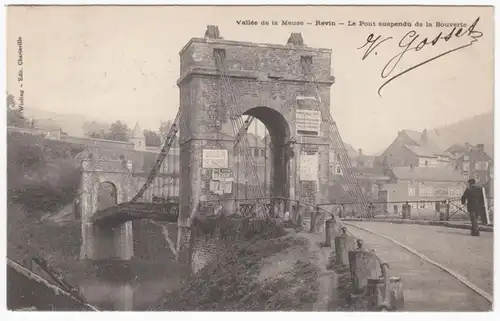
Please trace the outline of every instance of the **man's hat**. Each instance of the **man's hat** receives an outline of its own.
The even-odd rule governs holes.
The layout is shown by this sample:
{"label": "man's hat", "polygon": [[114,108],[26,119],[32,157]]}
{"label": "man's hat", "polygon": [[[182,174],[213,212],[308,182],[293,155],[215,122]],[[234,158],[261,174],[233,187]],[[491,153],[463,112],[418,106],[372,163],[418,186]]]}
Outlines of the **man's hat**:
{"label": "man's hat", "polygon": [[469,183],[473,185],[476,183],[475,179],[469,179],[468,182]]}

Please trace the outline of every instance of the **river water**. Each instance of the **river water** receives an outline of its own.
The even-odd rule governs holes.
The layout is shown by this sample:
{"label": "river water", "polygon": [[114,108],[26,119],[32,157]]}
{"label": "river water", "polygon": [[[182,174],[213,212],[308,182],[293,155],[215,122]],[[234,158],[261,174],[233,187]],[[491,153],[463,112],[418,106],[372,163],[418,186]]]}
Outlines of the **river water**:
{"label": "river water", "polygon": [[175,261],[154,262],[135,260],[130,262],[122,261],[113,261],[87,262],[87,276],[78,280],[77,283],[81,295],[85,298],[87,302],[105,311],[137,311],[152,310],[163,301],[168,293],[179,288],[180,284],[180,280],[178,270]]}

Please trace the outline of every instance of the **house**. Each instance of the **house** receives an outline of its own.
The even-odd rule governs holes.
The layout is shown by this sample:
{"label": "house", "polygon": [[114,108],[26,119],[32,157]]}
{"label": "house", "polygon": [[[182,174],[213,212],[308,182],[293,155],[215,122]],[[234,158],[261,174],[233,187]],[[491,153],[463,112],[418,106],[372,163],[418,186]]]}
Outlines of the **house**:
{"label": "house", "polygon": [[464,143],[466,144],[454,144],[445,150],[445,152],[449,153],[453,158],[455,160],[462,155],[470,150],[473,146],[468,143]]}
{"label": "house", "polygon": [[429,133],[425,130],[421,133],[416,131],[408,130],[403,130],[398,132],[398,135],[391,145],[384,151],[380,157],[385,165],[393,167],[407,167],[411,166],[416,167],[441,167],[449,165],[451,159],[451,155],[440,148],[435,142]]}
{"label": "house", "polygon": [[[339,157],[336,157],[335,149],[332,147],[330,147],[329,156],[329,162],[330,172],[334,179],[338,179],[342,174],[341,166]],[[357,167],[357,159],[361,150],[357,152],[350,144],[344,143],[344,147],[351,164],[353,168]]]}
{"label": "house", "polygon": [[493,180],[493,159],[486,153],[484,144],[478,144],[472,147],[457,158],[455,162],[455,168],[460,171],[463,176],[463,180],[467,180],[473,177],[476,181],[476,183],[486,188],[488,193]]}
{"label": "house", "polygon": [[359,169],[368,168],[374,168],[376,165],[376,156],[366,155],[363,153],[362,149],[358,149],[358,154],[354,157],[351,158],[351,163],[354,168],[361,168]]}
{"label": "house", "polygon": [[465,180],[460,172],[450,167],[423,167],[407,166],[405,167],[396,167],[392,168],[393,179],[380,187],[379,199],[386,202],[403,202],[399,204],[394,204],[388,209],[391,211],[400,211],[402,203],[408,201],[414,201],[413,207],[417,206],[416,201],[422,202],[420,206],[427,207],[433,206],[432,202],[424,203],[428,201],[444,200],[452,198],[460,198],[465,190],[466,184]]}
{"label": "house", "polygon": [[373,201],[378,201],[381,188],[390,182],[394,180],[392,172],[386,168],[377,167],[373,168],[366,168],[353,168],[353,172],[362,190],[363,194],[367,196],[368,200]]}

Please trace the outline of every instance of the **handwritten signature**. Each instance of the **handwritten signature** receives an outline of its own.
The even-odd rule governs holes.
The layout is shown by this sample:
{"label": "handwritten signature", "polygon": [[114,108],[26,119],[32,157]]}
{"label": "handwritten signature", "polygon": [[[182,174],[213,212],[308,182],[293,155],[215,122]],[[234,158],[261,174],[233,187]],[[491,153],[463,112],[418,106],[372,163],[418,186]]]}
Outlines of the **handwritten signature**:
{"label": "handwritten signature", "polygon": [[[404,49],[390,59],[381,72],[381,77],[387,80],[378,88],[378,93],[381,97],[381,90],[392,81],[405,74],[437,59],[457,51],[472,46],[484,34],[480,31],[476,30],[476,26],[480,19],[479,16],[467,29],[454,27],[446,36],[441,32],[435,37],[421,39],[421,37],[415,30],[411,30],[402,37],[397,46]],[[447,50],[435,56],[425,60],[415,65],[397,73],[393,72],[406,54],[411,51],[418,52],[426,47],[435,45],[441,43],[445,43],[455,38],[465,37],[470,39],[469,43]],[[393,37],[384,37],[381,35],[376,36],[373,33],[368,36],[364,45],[356,49],[365,49],[362,60],[366,59],[373,53],[378,54],[375,50],[381,45],[393,39]]]}

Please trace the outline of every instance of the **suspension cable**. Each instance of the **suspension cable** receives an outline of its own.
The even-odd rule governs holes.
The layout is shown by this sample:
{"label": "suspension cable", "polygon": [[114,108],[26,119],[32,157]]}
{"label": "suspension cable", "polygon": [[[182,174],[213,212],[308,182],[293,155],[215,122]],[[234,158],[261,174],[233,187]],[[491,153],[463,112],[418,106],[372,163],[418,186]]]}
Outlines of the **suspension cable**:
{"label": "suspension cable", "polygon": [[[220,73],[223,84],[222,88],[225,92],[225,96],[232,99],[233,105],[237,108],[232,108],[233,106],[228,106],[229,116],[236,139],[241,139],[238,137],[242,137],[241,141],[244,154],[244,159],[246,163],[250,165],[251,178],[253,178],[256,185],[251,187],[252,193],[256,191],[258,196],[263,196],[262,190],[260,185],[257,170],[256,162],[248,147],[248,139],[247,135],[240,136],[239,134],[241,130],[246,125],[241,121],[240,109],[238,106],[234,88],[232,87],[226,72],[226,67],[224,63],[224,55],[220,52],[215,52],[215,63]],[[267,215],[267,208],[258,202],[257,205],[262,207],[264,215]],[[236,109],[237,112],[233,111]]]}
{"label": "suspension cable", "polygon": [[367,201],[359,185],[359,183],[352,172],[352,166],[342,139],[335,123],[329,111],[324,104],[320,93],[318,81],[314,73],[313,68],[311,63],[304,60],[302,62],[304,69],[311,78],[309,80],[314,89],[315,94],[321,109],[322,114],[322,118],[327,120],[330,128],[330,134],[329,136],[331,143],[335,149],[339,161],[343,172],[350,187],[349,191],[354,200],[358,199],[360,203],[355,205],[359,214],[362,216],[366,215],[370,218],[371,214],[367,207]]}
{"label": "suspension cable", "polygon": [[130,201],[130,203],[134,203],[143,196],[144,192],[148,189],[153,181],[157,176],[158,169],[159,169],[168,154],[173,143],[176,135],[178,131],[177,124],[178,123],[184,108],[179,108],[179,109],[173,123],[172,124],[167,135],[165,142],[158,156],[156,161],[147,178],[145,182],[139,191]]}

